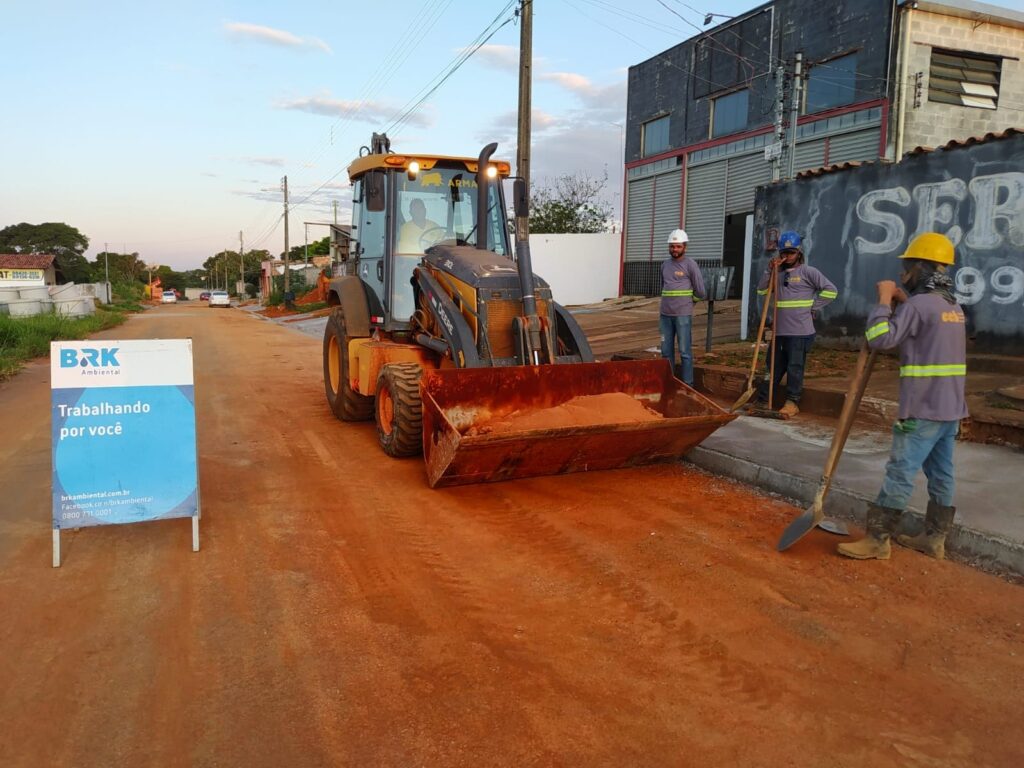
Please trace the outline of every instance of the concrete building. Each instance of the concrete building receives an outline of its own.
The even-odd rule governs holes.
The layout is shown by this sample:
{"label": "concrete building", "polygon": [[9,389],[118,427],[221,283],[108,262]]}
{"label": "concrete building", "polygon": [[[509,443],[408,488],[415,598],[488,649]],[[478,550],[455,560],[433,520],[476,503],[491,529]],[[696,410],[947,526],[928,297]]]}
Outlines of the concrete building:
{"label": "concrete building", "polygon": [[[1005,129],[1024,123],[1024,74],[1021,69],[1024,13],[962,0],[899,2],[895,0],[774,0],[679,44],[629,69],[625,162],[625,228],[622,246],[622,293],[656,295],[660,289],[659,263],[665,256],[665,239],[671,230],[682,225],[691,237],[688,253],[705,266],[720,264],[735,267],[734,296],[746,284],[744,266],[771,245],[775,231],[764,232],[765,243],[754,241],[754,189],[809,169],[857,161],[894,160],[910,149]],[[787,126],[796,110],[795,133]]]}
{"label": "concrete building", "polygon": [[56,285],[55,257],[50,254],[0,254],[0,288],[25,288],[35,286]]}

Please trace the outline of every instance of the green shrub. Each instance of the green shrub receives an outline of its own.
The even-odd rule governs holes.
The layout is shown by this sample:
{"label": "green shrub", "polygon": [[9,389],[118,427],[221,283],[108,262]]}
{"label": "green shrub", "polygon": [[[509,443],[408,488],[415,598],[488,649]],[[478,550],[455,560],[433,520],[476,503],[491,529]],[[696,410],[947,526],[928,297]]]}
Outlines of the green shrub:
{"label": "green shrub", "polygon": [[126,318],[123,312],[114,312],[98,309],[94,315],[82,318],[70,318],[51,313],[32,317],[12,317],[0,314],[0,380],[8,378],[18,371],[24,362],[33,358],[49,355],[50,341],[83,339],[91,334],[122,324]]}

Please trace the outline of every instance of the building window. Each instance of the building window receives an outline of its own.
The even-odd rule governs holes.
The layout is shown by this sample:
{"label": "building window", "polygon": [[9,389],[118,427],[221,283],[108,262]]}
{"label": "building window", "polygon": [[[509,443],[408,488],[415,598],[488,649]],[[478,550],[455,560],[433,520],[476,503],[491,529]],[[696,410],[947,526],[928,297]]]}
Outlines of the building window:
{"label": "building window", "polygon": [[856,80],[857,58],[856,54],[851,54],[812,67],[808,75],[805,113],[810,114],[853,103],[856,99]]}
{"label": "building window", "polygon": [[711,137],[715,138],[741,131],[747,127],[748,123],[749,101],[749,90],[742,90],[713,100],[712,130]]}
{"label": "building window", "polygon": [[643,124],[642,141],[642,156],[647,157],[661,153],[669,149],[669,116],[666,115]]}
{"label": "building window", "polygon": [[935,102],[986,109],[997,109],[1001,64],[1001,59],[980,57],[956,52],[933,49],[931,56],[928,99]]}

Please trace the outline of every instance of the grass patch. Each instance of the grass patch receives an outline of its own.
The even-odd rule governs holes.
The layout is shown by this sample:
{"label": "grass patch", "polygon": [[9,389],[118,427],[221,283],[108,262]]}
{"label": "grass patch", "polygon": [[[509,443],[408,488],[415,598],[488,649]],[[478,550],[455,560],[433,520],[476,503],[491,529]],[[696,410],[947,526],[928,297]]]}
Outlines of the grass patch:
{"label": "grass patch", "polygon": [[52,314],[39,315],[34,317],[12,317],[0,314],[0,382],[14,375],[26,361],[49,354],[50,341],[83,339],[94,333],[118,326],[126,320],[126,311],[110,311],[98,308],[95,314],[84,318],[70,318]]}
{"label": "grass patch", "polygon": [[313,302],[315,303],[303,304],[295,304],[296,310],[300,313],[308,313],[321,310],[327,308],[328,304],[325,302]]}

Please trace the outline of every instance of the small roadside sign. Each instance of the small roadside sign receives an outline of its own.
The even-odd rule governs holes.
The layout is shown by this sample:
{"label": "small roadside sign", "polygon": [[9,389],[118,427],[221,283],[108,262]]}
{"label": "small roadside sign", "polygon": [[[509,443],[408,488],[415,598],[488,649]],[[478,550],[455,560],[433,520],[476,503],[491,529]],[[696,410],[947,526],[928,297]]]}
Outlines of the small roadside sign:
{"label": "small roadside sign", "polygon": [[51,343],[51,419],[53,566],[60,566],[60,529],[185,517],[193,518],[193,551],[198,551],[199,499],[192,347],[191,339],[150,339],[121,341],[103,340]]}

